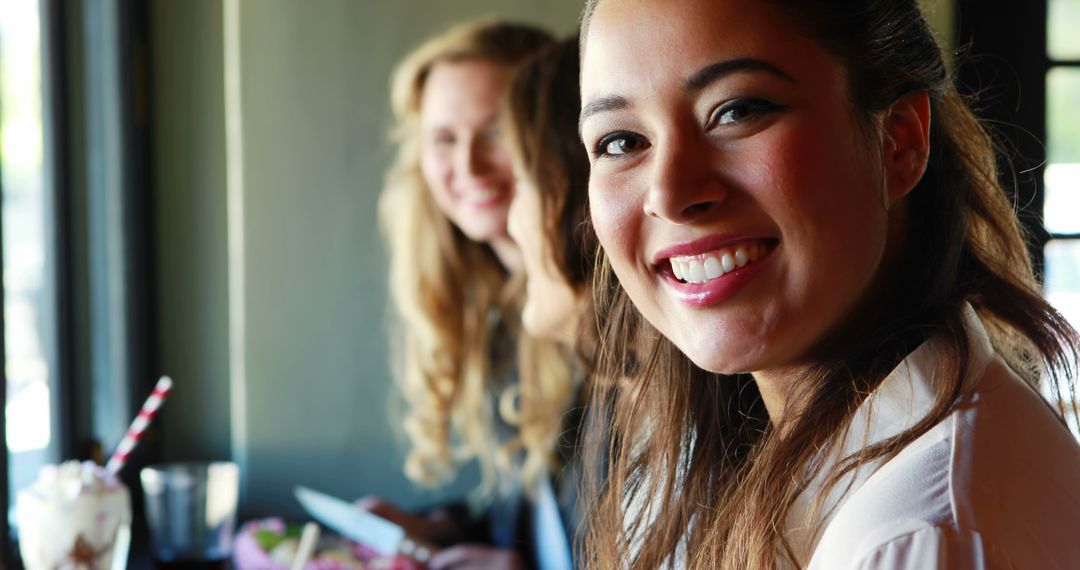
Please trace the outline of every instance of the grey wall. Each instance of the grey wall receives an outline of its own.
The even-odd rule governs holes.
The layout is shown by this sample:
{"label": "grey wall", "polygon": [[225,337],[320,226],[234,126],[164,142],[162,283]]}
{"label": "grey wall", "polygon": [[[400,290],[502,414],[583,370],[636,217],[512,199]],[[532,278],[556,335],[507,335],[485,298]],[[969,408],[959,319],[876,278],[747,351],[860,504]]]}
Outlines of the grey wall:
{"label": "grey wall", "polygon": [[[462,493],[475,482],[467,475],[442,493],[416,489],[401,476],[402,445],[386,407],[392,382],[387,362],[385,256],[376,228],[375,204],[393,150],[386,138],[389,122],[388,77],[394,63],[419,41],[456,21],[492,14],[540,24],[561,34],[575,29],[579,0],[456,0],[452,2],[408,0],[241,0],[239,35],[244,188],[242,217],[227,211],[224,55],[228,38],[221,0],[157,0],[153,5],[155,88],[159,329],[162,370],[173,375],[177,386],[160,419],[166,460],[233,458],[244,466],[244,514],[300,515],[291,496],[292,485],[305,484],[349,498],[375,492],[410,507]],[[245,247],[231,263],[228,252],[230,224],[240,225]],[[244,335],[230,337],[229,310],[242,303]],[[239,387],[247,413],[233,411],[230,386]],[[242,274],[245,286],[230,298],[229,280]],[[230,360],[243,359],[247,375],[230,374]]]}
{"label": "grey wall", "polygon": [[228,323],[225,155],[222,11],[219,0],[160,1],[152,5],[154,89],[154,176],[156,221],[158,324],[157,331],[162,371],[172,375],[177,384],[159,418],[166,460],[229,458]]}

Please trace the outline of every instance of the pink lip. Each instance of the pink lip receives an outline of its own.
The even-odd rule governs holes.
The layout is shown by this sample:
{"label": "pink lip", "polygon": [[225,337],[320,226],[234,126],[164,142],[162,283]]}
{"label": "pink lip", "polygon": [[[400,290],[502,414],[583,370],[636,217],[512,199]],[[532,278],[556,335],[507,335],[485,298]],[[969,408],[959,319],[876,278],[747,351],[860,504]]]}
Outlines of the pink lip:
{"label": "pink lip", "polygon": [[479,202],[471,201],[468,202],[469,205],[474,208],[488,208],[500,205],[505,202],[504,197],[500,195],[484,201]]}
{"label": "pink lip", "polygon": [[[658,271],[657,276],[673,293],[679,302],[691,308],[704,308],[719,304],[733,297],[756,276],[770,264],[779,245],[776,244],[762,257],[756,261],[704,283],[698,284],[679,281],[669,271]],[[733,239],[720,236],[712,238],[707,238],[671,247],[657,253],[658,265],[673,256],[691,256],[713,251],[732,244],[755,238],[740,237]]]}

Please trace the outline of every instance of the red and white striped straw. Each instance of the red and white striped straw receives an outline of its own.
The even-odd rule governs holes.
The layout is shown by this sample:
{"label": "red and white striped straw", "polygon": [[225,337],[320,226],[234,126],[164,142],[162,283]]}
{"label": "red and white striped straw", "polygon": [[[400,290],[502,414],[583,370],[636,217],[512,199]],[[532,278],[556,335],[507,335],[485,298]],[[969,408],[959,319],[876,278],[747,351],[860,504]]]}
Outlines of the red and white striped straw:
{"label": "red and white striped straw", "polygon": [[167,376],[162,376],[138,413],[106,465],[106,471],[114,475],[118,473],[124,466],[132,451],[153,419],[172,388],[172,380]]}

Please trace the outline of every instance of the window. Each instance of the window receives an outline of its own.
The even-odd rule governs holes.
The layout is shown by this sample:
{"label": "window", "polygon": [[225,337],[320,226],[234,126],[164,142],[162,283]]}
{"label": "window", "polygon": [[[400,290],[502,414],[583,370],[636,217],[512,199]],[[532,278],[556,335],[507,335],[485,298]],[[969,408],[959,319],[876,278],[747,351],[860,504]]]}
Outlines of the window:
{"label": "window", "polygon": [[1047,298],[1076,328],[1080,328],[1080,33],[1080,0],[1050,0],[1048,4],[1046,96],[1047,162],[1044,179],[1045,196],[1043,218],[1049,240],[1045,247],[1045,275],[1044,288]]}
{"label": "window", "polygon": [[992,10],[979,0],[956,0],[962,54],[958,73],[961,89],[979,94],[980,116],[992,122],[1009,155],[1001,164],[1008,185],[1014,189],[1022,221],[1032,239],[1031,255],[1044,286],[1045,297],[1075,326],[1080,328],[1080,33],[1080,0],[1034,0],[1014,10]]}
{"label": "window", "polygon": [[[0,435],[8,447],[0,456],[0,567],[17,568],[14,550],[7,540],[14,494],[33,480],[42,464],[67,459],[86,459],[112,451],[156,377],[151,326],[153,289],[150,260],[148,82],[146,49],[149,15],[147,3],[136,0],[104,0],[88,3],[53,0],[0,0],[0,245],[3,261],[0,361],[0,405],[5,405],[5,420]],[[155,457],[152,445],[145,445],[133,463],[141,464]],[[134,491],[137,465],[121,474]]]}
{"label": "window", "polygon": [[56,296],[52,268],[55,261],[49,238],[52,202],[46,174],[45,132],[40,13],[37,0],[0,0],[0,179],[2,194],[2,222],[4,349],[6,387],[5,422],[8,459],[9,490],[14,491],[30,483],[42,463],[56,461],[58,456],[56,414],[55,336]]}

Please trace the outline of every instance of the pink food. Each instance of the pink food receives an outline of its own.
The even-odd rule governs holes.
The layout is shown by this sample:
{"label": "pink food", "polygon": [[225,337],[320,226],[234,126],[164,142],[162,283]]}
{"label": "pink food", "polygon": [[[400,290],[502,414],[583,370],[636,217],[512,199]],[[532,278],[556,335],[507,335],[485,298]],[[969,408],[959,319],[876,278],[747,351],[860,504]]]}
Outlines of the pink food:
{"label": "pink food", "polygon": [[[295,532],[290,533],[289,525],[282,518],[269,518],[250,521],[243,525],[234,542],[233,561],[237,570],[289,570],[289,565],[284,561],[290,559],[298,537],[294,537]],[[410,558],[403,556],[388,558],[365,546],[330,535],[326,530],[312,559],[304,566],[304,570],[424,570],[423,565]],[[270,551],[264,549],[263,544],[274,544]]]}

